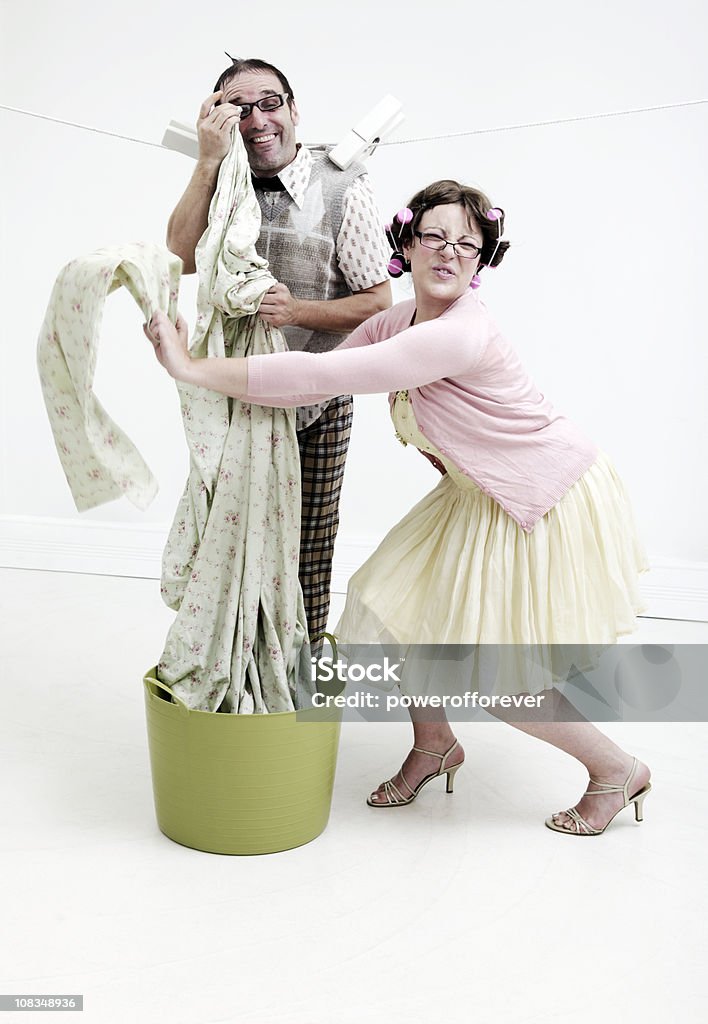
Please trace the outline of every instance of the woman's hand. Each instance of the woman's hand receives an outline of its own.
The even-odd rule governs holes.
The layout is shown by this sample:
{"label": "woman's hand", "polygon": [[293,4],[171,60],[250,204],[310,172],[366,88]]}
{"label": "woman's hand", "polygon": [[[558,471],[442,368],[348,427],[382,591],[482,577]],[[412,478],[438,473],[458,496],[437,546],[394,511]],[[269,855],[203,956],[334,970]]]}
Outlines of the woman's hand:
{"label": "woman's hand", "polygon": [[191,358],[187,347],[188,333],[187,323],[178,312],[174,326],[163,311],[157,311],[148,324],[143,325],[144,333],[153,346],[157,359],[173,378],[179,381],[218,392],[233,397],[241,397],[248,393],[247,358]]}
{"label": "woman's hand", "polygon": [[143,329],[146,336],[152,343],[157,359],[172,377],[177,380],[185,380],[192,362],[187,348],[188,334],[188,326],[179,312],[174,326],[164,312],[158,310],[151,319],[149,324],[144,324]]}

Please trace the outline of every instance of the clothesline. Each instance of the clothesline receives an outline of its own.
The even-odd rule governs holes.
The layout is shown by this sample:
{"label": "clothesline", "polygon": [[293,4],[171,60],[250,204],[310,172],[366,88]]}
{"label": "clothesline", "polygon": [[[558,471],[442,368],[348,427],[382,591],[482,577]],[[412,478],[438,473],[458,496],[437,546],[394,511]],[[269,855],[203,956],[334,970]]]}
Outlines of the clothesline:
{"label": "clothesline", "polygon": [[[622,110],[579,115],[569,117],[474,129],[451,133],[407,139],[399,139],[380,142],[380,146],[389,146],[404,145],[469,136],[566,124],[592,120],[612,118],[708,104],[708,98]],[[0,103],[0,109],[116,138],[156,148],[165,148],[159,143],[35,112]]]}
{"label": "clothesline", "polygon": [[694,100],[646,107],[573,116],[564,118],[545,120],[469,130],[453,133],[402,140],[396,140],[380,143],[380,145],[401,145],[476,135],[564,124],[592,120],[626,116],[636,114],[708,104],[708,99]]}

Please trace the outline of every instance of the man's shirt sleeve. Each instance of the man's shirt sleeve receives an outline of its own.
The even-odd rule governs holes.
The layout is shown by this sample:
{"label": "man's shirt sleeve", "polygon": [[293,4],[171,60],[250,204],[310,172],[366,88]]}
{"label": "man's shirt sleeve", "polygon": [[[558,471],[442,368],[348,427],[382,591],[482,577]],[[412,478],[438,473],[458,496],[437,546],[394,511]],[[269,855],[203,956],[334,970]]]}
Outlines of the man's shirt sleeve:
{"label": "man's shirt sleeve", "polygon": [[362,174],[355,179],[348,189],[345,197],[342,224],[336,243],[338,264],[351,291],[355,293],[389,280],[387,265],[390,258],[390,248],[387,243],[382,220],[373,193],[368,175]]}

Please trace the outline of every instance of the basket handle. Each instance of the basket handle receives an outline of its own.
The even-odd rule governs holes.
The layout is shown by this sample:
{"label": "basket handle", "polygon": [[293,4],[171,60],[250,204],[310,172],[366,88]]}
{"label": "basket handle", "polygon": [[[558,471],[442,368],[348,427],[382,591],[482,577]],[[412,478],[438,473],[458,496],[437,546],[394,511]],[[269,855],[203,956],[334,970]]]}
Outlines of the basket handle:
{"label": "basket handle", "polygon": [[169,695],[174,703],[181,709],[188,711],[190,710],[187,704],[172,691],[170,687],[155,676],[150,678],[150,682],[154,684]]}

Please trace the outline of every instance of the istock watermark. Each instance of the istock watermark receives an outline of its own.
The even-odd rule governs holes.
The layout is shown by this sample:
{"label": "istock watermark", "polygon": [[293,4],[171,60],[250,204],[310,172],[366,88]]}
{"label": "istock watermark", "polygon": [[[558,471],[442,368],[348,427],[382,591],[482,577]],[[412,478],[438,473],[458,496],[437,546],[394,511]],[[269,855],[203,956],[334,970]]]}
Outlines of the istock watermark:
{"label": "istock watermark", "polygon": [[374,663],[365,665],[356,662],[349,664],[340,660],[332,662],[328,659],[321,657],[317,659],[312,658],[312,671],[311,678],[313,682],[330,682],[335,679],[344,684],[351,682],[361,682],[365,680],[376,683],[383,682],[391,682],[400,683],[401,662],[390,663],[388,657],[384,658],[383,664]]}
{"label": "istock watermark", "polygon": [[330,653],[310,658],[308,678],[302,677],[299,708],[306,712],[336,709],[346,721],[406,720],[411,709],[439,710],[453,720],[469,720],[494,715],[518,720],[551,721],[567,720],[661,722],[708,721],[708,645],[659,645],[622,643],[611,645],[415,645],[343,643],[327,632],[317,639],[329,643]]}
{"label": "istock watermark", "polygon": [[546,694],[532,695],[488,695],[469,691],[461,695],[430,695],[386,694],[384,700],[380,694],[358,691],[348,694],[326,694],[319,691],[312,695],[312,706],[318,708],[357,708],[378,709],[384,707],[387,712],[400,708],[407,709],[459,709],[463,708],[502,709],[540,708],[546,698]]}

